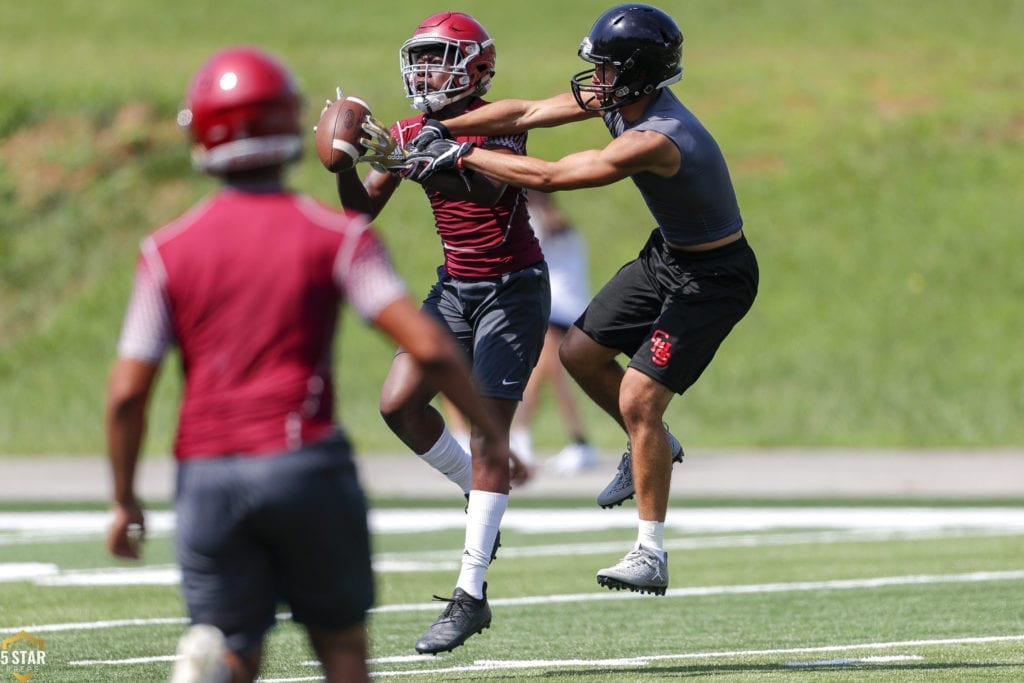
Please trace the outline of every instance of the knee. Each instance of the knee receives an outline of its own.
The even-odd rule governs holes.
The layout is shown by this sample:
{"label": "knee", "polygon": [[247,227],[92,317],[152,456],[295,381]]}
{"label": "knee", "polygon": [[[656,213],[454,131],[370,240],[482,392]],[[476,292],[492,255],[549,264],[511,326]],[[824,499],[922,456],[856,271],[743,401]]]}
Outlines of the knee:
{"label": "knee", "polygon": [[639,401],[625,392],[620,392],[619,399],[619,409],[625,423],[628,431],[632,431],[639,426],[653,417],[650,410]]}
{"label": "knee", "polygon": [[580,352],[580,346],[576,340],[575,335],[570,333],[565,336],[559,346],[558,351],[559,361],[565,369],[575,376],[580,372],[585,365],[582,354]]}
{"label": "knee", "polygon": [[627,370],[620,385],[618,400],[618,408],[629,431],[661,430],[664,413],[672,395],[670,391],[644,375],[632,370]]}
{"label": "knee", "polygon": [[393,429],[402,424],[407,420],[407,416],[410,408],[407,401],[403,401],[397,396],[384,394],[381,397],[379,404],[379,409],[382,419]]}

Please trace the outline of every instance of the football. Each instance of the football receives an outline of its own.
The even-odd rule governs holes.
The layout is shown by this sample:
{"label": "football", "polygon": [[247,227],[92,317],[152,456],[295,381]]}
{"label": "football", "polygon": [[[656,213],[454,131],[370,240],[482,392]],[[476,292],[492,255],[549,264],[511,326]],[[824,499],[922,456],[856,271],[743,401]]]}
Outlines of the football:
{"label": "football", "polygon": [[331,172],[338,172],[352,168],[356,161],[366,150],[359,142],[360,138],[365,136],[361,126],[370,112],[368,105],[361,99],[354,97],[345,97],[329,104],[322,113],[316,128],[315,136],[317,153],[322,164]]}

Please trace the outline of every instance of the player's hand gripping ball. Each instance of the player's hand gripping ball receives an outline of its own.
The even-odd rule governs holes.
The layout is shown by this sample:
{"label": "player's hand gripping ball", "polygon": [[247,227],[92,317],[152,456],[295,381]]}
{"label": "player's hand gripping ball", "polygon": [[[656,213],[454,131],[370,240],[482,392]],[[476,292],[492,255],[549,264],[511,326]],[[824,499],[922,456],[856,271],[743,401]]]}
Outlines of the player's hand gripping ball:
{"label": "player's hand gripping ball", "polygon": [[364,134],[362,127],[363,123],[370,115],[370,109],[364,101],[355,97],[341,97],[324,108],[315,130],[316,149],[321,162],[330,171],[335,173],[352,168],[358,158],[366,152],[366,148],[361,144],[360,139]]}

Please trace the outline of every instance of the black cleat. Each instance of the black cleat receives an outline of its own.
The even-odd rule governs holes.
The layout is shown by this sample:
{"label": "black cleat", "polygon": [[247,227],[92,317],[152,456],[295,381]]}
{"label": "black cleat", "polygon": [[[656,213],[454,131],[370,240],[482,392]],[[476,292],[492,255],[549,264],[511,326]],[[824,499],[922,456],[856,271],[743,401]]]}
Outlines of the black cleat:
{"label": "black cleat", "polygon": [[484,598],[475,599],[460,588],[455,589],[450,599],[434,595],[434,599],[449,603],[444,611],[416,642],[415,649],[419,654],[436,654],[440,652],[448,652],[461,645],[475,633],[480,633],[491,625],[491,611],[486,598],[486,583],[484,583]]}

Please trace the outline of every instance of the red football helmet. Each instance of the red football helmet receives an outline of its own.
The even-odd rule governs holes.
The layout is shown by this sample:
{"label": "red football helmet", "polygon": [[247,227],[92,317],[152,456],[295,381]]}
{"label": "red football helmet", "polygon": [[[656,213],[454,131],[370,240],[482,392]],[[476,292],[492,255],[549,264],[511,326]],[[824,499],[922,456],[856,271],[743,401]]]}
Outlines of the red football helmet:
{"label": "red football helmet", "polygon": [[[494,73],[496,53],[493,40],[480,23],[467,14],[459,12],[444,12],[428,17],[418,26],[412,37],[403,44],[400,51],[400,62],[406,95],[413,100],[413,107],[428,113],[436,112],[451,103],[472,95],[482,96],[489,90]],[[447,80],[440,87],[428,85],[429,76],[437,74],[447,75]]]}
{"label": "red football helmet", "polygon": [[195,74],[188,88],[184,105],[178,116],[178,124],[189,132],[196,146],[192,156],[196,165],[209,173],[220,174],[281,164],[297,159],[301,155],[302,141],[300,130],[301,96],[288,69],[277,59],[259,48],[242,46],[225,49],[213,55]]}

